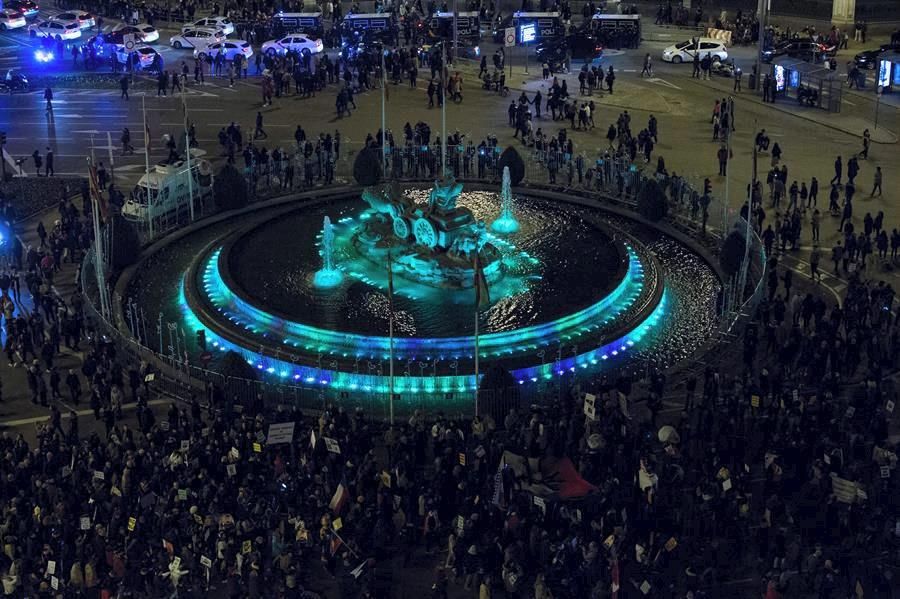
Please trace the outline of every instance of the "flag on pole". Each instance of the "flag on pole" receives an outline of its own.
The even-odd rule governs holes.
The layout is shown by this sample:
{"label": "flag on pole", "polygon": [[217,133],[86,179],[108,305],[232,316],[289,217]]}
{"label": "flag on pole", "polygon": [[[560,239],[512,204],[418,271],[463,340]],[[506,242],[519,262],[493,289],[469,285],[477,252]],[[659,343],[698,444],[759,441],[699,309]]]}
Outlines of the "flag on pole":
{"label": "flag on pole", "polygon": [[102,193],[99,184],[97,169],[92,163],[89,169],[90,179],[90,189],[92,197],[100,211],[100,215],[106,220],[108,213],[108,204]]}
{"label": "flag on pole", "polygon": [[330,543],[330,551],[332,556],[336,554],[339,548],[342,544],[342,540],[336,534],[332,533],[332,537]]}
{"label": "flag on pole", "polygon": [[480,256],[476,249],[474,263],[474,274],[475,298],[475,305],[476,309],[486,306],[490,304],[490,298],[488,285],[480,262]]}
{"label": "flag on pole", "polygon": [[144,141],[146,156],[150,157],[151,151],[151,134],[149,126],[145,116],[144,121]]}
{"label": "flag on pole", "polygon": [[329,504],[329,508],[336,514],[340,514],[347,502],[349,497],[349,493],[342,481],[338,486]]}

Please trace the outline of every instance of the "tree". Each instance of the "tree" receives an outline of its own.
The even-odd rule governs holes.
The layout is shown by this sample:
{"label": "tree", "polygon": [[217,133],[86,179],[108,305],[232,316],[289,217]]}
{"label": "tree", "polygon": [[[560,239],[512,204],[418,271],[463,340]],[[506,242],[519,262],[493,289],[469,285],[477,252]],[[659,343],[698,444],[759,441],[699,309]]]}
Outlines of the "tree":
{"label": "tree", "polygon": [[498,162],[498,172],[503,172],[504,167],[508,166],[510,171],[510,182],[513,187],[519,185],[524,178],[525,174],[525,164],[520,154],[514,147],[511,146],[502,152]]}
{"label": "tree", "polygon": [[140,253],[141,243],[137,232],[132,224],[117,211],[109,217],[106,226],[109,230],[110,240],[109,255],[108,259],[113,270],[118,271],[134,263]]}
{"label": "tree", "polygon": [[373,186],[379,183],[382,178],[382,158],[380,150],[367,147],[357,154],[353,168],[353,176],[357,183],[365,187]]}
{"label": "tree", "polygon": [[637,198],[637,210],[640,215],[652,222],[657,222],[666,216],[668,209],[668,201],[664,191],[657,181],[652,179],[645,179],[642,185]]}
{"label": "tree", "polygon": [[733,277],[739,270],[743,261],[745,252],[745,237],[743,233],[738,230],[734,230],[725,238],[719,258],[721,267],[727,279]]}
{"label": "tree", "polygon": [[220,373],[227,378],[231,377],[236,378],[253,380],[257,380],[257,371],[238,353],[230,349],[223,355],[219,369]]}
{"label": "tree", "polygon": [[239,171],[233,165],[227,164],[220,169],[213,182],[213,194],[216,205],[219,210],[224,211],[238,209],[247,205],[248,199],[247,183]]}

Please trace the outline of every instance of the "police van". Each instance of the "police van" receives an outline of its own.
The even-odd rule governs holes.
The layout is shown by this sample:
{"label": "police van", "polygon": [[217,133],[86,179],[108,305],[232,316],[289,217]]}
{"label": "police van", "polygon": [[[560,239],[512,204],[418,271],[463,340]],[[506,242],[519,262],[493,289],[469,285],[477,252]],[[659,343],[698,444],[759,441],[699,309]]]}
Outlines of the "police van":
{"label": "police van", "polygon": [[388,13],[360,13],[360,14],[347,14],[341,24],[342,43],[347,44],[353,44],[362,41],[379,41],[393,45],[397,40],[397,27],[392,14]]}
{"label": "police van", "polygon": [[[519,11],[496,23],[493,32],[493,38],[495,42],[500,43],[504,42],[505,28],[514,27],[516,32],[516,44],[527,43],[541,39],[561,37],[565,35],[565,27],[559,12],[527,12]],[[530,38],[523,39],[523,27]],[[534,25],[533,29],[526,27],[529,25]]]}
{"label": "police van", "polygon": [[[452,40],[454,36],[453,24],[454,18],[454,12],[436,12],[428,22],[428,36],[434,39],[441,39]],[[477,11],[461,12],[457,13],[457,29],[459,40],[476,41],[480,40],[480,17]]]}
{"label": "police van", "polygon": [[324,34],[324,28],[322,20],[322,12],[296,13],[277,12],[273,17],[273,22],[276,27],[282,27],[281,33],[276,30],[276,38],[286,33],[306,33],[313,34],[320,37]]}
{"label": "police van", "polygon": [[638,48],[641,40],[641,16],[637,14],[604,14],[598,13],[592,16],[590,26],[592,31],[605,46],[617,48]]}
{"label": "police van", "polygon": [[151,167],[150,171],[142,176],[122,208],[122,214],[126,219],[147,222],[151,217],[154,221],[164,218],[177,218],[179,214],[190,210],[190,199],[192,190],[195,205],[195,209],[199,209],[199,204],[212,196],[212,168],[208,161],[199,157],[202,151],[192,150],[192,156],[190,172],[191,180],[189,185],[187,161],[180,159],[171,164],[163,162]]}

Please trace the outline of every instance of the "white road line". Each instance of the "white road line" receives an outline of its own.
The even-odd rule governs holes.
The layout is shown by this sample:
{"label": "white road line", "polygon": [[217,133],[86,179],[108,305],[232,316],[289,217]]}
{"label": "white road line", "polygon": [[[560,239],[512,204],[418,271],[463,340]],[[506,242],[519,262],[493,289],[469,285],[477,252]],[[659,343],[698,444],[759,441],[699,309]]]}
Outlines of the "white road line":
{"label": "white road line", "polygon": [[[0,428],[9,428],[16,427],[38,423],[45,422],[49,420],[51,416],[47,415],[6,421],[0,423]],[[148,402],[148,406],[164,405],[171,403],[171,400],[156,399]],[[75,411],[78,417],[93,415],[93,410],[89,409]],[[136,407],[137,403],[129,403],[122,406],[123,410],[128,409],[132,409]],[[61,413],[61,419],[66,419],[70,418],[69,412]],[[71,410],[72,408],[68,406],[60,400],[57,400]]]}

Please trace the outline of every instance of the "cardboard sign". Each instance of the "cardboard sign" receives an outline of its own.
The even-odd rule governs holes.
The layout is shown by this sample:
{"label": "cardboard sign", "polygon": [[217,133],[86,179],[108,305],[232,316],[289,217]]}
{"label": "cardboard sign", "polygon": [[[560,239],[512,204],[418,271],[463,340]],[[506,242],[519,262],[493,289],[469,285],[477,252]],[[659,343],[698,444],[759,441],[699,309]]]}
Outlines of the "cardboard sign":
{"label": "cardboard sign", "polygon": [[188,494],[187,489],[179,489],[177,493],[177,497],[179,501],[187,501],[188,497]]}
{"label": "cardboard sign", "polygon": [[343,527],[342,520],[339,516],[338,518],[335,518],[332,524],[332,527],[334,531],[341,531],[339,530]]}
{"label": "cardboard sign", "polygon": [[465,523],[465,519],[462,515],[458,515],[455,521],[456,528],[458,534],[461,534],[464,528]]}
{"label": "cardboard sign", "polygon": [[200,564],[205,567],[209,569],[212,565],[211,559],[205,556],[201,556],[200,559]]}
{"label": "cardboard sign", "polygon": [[155,374],[150,373],[152,374],[149,374],[145,375],[144,380],[145,383],[149,383],[155,381]]}
{"label": "cardboard sign", "polygon": [[89,530],[91,527],[91,521],[90,517],[86,516],[82,516],[80,519],[80,529],[83,530]]}
{"label": "cardboard sign", "polygon": [[722,483],[723,491],[727,491],[726,492],[732,488],[732,483],[730,479],[731,478],[727,479]]}
{"label": "cardboard sign", "polygon": [[112,486],[110,490],[111,495],[118,497],[122,497],[121,491],[116,486]]}
{"label": "cardboard sign", "polygon": [[647,580],[644,580],[640,586],[639,588],[644,595],[647,595],[651,589],[652,588],[650,584]]}
{"label": "cardboard sign", "polygon": [[194,520],[197,524],[202,526],[204,524],[204,520],[203,519],[200,515],[195,513],[194,515],[193,513],[193,518]]}
{"label": "cardboard sign", "polygon": [[890,468],[887,466],[883,466],[881,467],[880,468],[880,477],[884,479],[890,478]]}
{"label": "cardboard sign", "polygon": [[603,544],[604,546],[607,550],[611,548],[615,542],[615,537],[614,535],[610,535],[604,540]]}
{"label": "cardboard sign", "polygon": [[128,532],[132,532],[135,530],[137,521],[135,517],[129,517],[127,528]]}
{"label": "cardboard sign", "polygon": [[462,466],[466,466],[466,454],[463,452],[459,452],[458,455],[458,460],[460,465]]}
{"label": "cardboard sign", "polygon": [[93,475],[94,479],[103,480],[105,479],[105,475],[103,471],[96,470]]}
{"label": "cardboard sign", "polygon": [[475,454],[479,459],[484,457],[486,454],[486,452],[482,445],[479,445],[475,450]]}
{"label": "cardboard sign", "polygon": [[545,513],[546,513],[546,506],[544,498],[538,496],[534,496],[533,499],[534,505],[538,507]]}
{"label": "cardboard sign", "polygon": [[381,481],[384,486],[388,488],[391,488],[391,478],[390,474],[386,471],[382,471],[380,475]]}
{"label": "cardboard sign", "polygon": [[190,446],[190,444],[189,440],[182,440],[180,444],[180,447],[181,451],[188,451]]}
{"label": "cardboard sign", "polygon": [[48,561],[47,564],[47,568],[46,572],[48,576],[49,575],[55,574],[56,570],[56,562],[54,561]]}
{"label": "cardboard sign", "polygon": [[323,437],[323,441],[325,442],[326,446],[328,452],[340,455],[341,453],[341,449],[339,444],[336,440],[327,437]]}
{"label": "cardboard sign", "polygon": [[890,400],[888,400],[885,405],[885,408],[888,413],[893,413],[895,406],[895,402]]}
{"label": "cardboard sign", "polygon": [[670,552],[676,548],[678,544],[676,538],[672,537],[666,542],[665,547],[666,551]]}
{"label": "cardboard sign", "polygon": [[295,423],[293,422],[271,424],[268,430],[268,434],[265,442],[269,445],[288,443],[292,442],[294,433]]}
{"label": "cardboard sign", "polygon": [[262,447],[260,443],[254,442],[253,445],[253,451],[256,453],[261,453],[262,451]]}
{"label": "cardboard sign", "polygon": [[591,420],[595,420],[596,416],[596,397],[592,394],[585,394],[583,411],[585,415]]}
{"label": "cardboard sign", "polygon": [[53,590],[58,590],[59,588],[59,580],[56,576],[52,576],[51,579],[51,586]]}
{"label": "cardboard sign", "polygon": [[172,570],[176,571],[181,569],[180,568],[181,562],[181,558],[177,556],[173,558],[172,565]]}
{"label": "cardboard sign", "polygon": [[754,408],[759,408],[760,406],[760,396],[756,395],[752,395],[751,398],[751,406]]}
{"label": "cardboard sign", "polygon": [[252,550],[252,544],[250,540],[245,540],[242,544],[242,554],[249,554]]}
{"label": "cardboard sign", "polygon": [[233,464],[227,464],[226,469],[228,476],[232,477],[236,476],[236,466]]}

